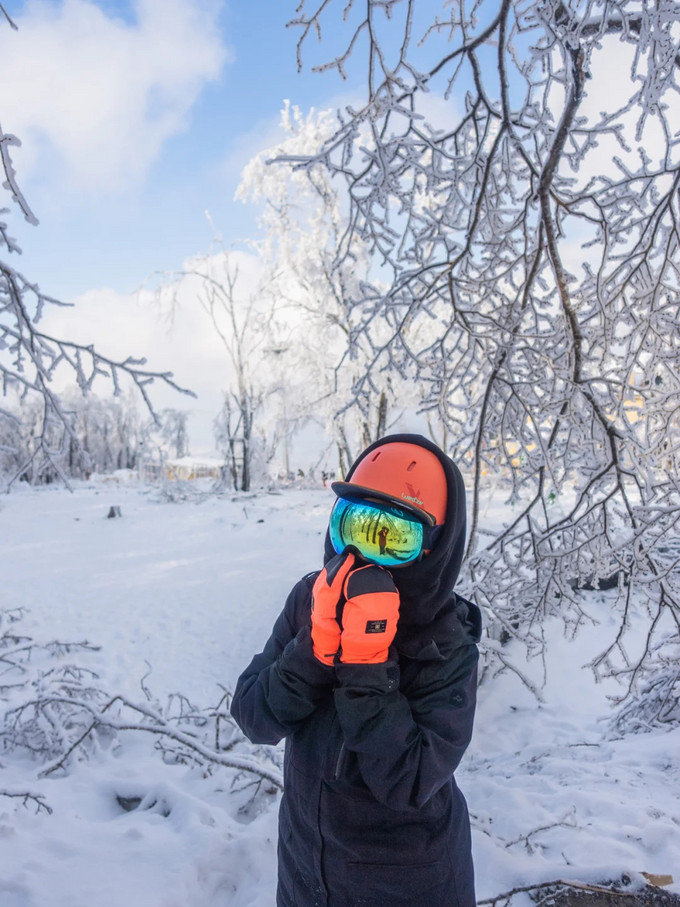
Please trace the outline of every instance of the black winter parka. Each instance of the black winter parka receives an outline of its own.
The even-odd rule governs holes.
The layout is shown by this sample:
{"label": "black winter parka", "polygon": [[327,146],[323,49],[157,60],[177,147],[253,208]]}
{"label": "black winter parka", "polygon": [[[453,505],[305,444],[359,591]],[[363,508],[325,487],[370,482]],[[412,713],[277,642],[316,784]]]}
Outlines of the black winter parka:
{"label": "black winter parka", "polygon": [[[286,737],[283,795],[279,815],[279,868],[277,907],[475,907],[468,812],[453,775],[471,738],[475,705],[477,648],[482,623],[478,608],[452,592],[462,557],[465,534],[465,502],[463,482],[455,465],[426,439],[416,435],[394,435],[384,439],[416,443],[436,453],[445,467],[449,491],[446,526],[433,551],[420,562],[391,572],[400,594],[400,615],[397,634],[386,664],[324,664],[314,658],[311,639],[311,589],[318,573],[309,574],[295,585],[266,645],[239,678],[232,704],[232,714],[252,742],[274,744]],[[326,537],[326,562],[336,554]]]}

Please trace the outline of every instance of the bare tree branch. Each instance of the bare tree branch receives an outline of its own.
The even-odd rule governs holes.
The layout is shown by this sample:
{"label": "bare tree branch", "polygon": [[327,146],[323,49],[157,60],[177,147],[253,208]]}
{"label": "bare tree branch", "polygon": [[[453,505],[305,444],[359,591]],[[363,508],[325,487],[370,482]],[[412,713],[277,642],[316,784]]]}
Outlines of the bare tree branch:
{"label": "bare tree branch", "polygon": [[[679,553],[666,539],[680,518],[679,449],[680,349],[675,341],[680,310],[680,137],[677,132],[679,8],[648,9],[627,1],[586,0],[584,4],[504,2],[491,8],[442,3],[439,12],[400,0],[386,6],[373,0],[341,17],[339,4],[302,2],[291,25],[301,27],[299,55],[312,34],[340,49],[326,65],[344,72],[352,62],[367,73],[369,90],[360,106],[339,112],[337,128],[314,153],[283,156],[293,168],[325,171],[346,184],[350,225],[337,252],[336,268],[359,243],[369,247],[379,278],[366,277],[353,309],[362,316],[354,334],[372,352],[353,389],[359,399],[373,399],[383,374],[406,376],[423,388],[422,412],[440,418],[453,455],[468,473],[472,489],[472,517],[464,579],[466,592],[487,605],[491,637],[522,639],[529,655],[541,652],[535,625],[557,613],[572,630],[591,620],[585,598],[606,581],[609,603],[621,620],[611,645],[592,664],[597,671],[620,675],[632,697],[665,649],[665,633],[680,625]],[[484,525],[482,499],[489,486],[507,488],[512,514],[495,534]],[[615,103],[599,83],[608,54],[627,54],[629,71],[622,70]],[[626,655],[633,613],[647,615],[642,651]],[[488,657],[500,659],[499,649],[491,644]]]}

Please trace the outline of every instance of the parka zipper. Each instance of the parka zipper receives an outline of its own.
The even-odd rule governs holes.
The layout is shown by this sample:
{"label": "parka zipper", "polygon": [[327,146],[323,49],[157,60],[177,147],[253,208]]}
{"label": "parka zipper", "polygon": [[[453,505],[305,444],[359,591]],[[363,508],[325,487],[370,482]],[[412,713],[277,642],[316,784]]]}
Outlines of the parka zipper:
{"label": "parka zipper", "polygon": [[338,780],[346,752],[344,741],[340,749],[335,765],[334,776],[334,780]]}

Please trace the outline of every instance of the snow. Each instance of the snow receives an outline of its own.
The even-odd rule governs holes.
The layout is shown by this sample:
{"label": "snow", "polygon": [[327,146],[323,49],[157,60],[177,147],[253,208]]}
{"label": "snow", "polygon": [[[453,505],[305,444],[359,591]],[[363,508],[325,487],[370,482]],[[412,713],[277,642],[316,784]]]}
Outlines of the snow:
{"label": "snow", "polygon": [[[290,587],[304,573],[319,566],[332,492],[323,488],[191,499],[168,504],[153,487],[100,479],[74,489],[20,489],[0,501],[0,610],[26,608],[19,631],[41,643],[90,641],[98,650],[63,656],[96,670],[100,687],[143,702],[142,682],[159,701],[179,691],[201,707],[214,706],[263,643]],[[550,661],[542,703],[537,703],[515,674],[504,672],[481,686],[475,737],[457,777],[471,808],[479,900],[522,885],[563,878],[590,883],[647,873],[674,875],[671,891],[680,892],[680,730],[616,737],[610,728],[608,697],[617,691],[581,668],[600,649],[610,628],[606,594],[590,593],[599,625],[585,627],[575,639],[565,638],[558,623],[548,625]],[[264,792],[248,805],[248,791],[232,791],[233,770],[165,763],[148,734],[120,732],[117,745],[69,761],[67,771],[40,778],[41,763],[14,749],[0,755],[0,790],[39,795],[52,813],[30,802],[0,796],[0,906],[5,907],[271,907],[275,900],[277,795]],[[520,665],[536,682],[541,680],[542,664]],[[121,518],[107,519],[111,506],[120,507]],[[120,802],[140,803],[127,811]]]}

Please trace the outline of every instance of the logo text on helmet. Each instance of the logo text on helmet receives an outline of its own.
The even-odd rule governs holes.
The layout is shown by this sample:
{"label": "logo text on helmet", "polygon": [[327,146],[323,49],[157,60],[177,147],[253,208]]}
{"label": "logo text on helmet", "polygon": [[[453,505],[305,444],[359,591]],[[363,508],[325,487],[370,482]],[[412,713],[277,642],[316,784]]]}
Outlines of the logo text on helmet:
{"label": "logo text on helmet", "polygon": [[417,504],[422,506],[424,502],[420,498],[420,490],[416,491],[412,485],[406,482],[406,486],[409,493],[408,495],[402,492],[401,497],[405,500],[411,501]]}

